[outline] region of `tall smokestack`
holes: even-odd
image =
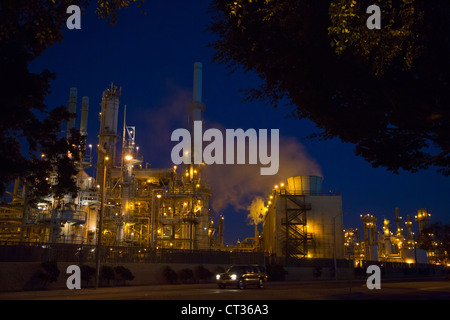
[[[83,97],[82,100],[81,116],[80,127],[80,134],[86,136],[87,134],[87,123],[88,119],[89,103],[89,98],[87,97]]]
[[[202,63],[198,62],[194,62],[194,69],[193,90],[193,99],[194,103],[197,102],[201,104],[202,100]]]
[[[205,106],[202,102],[202,63],[198,62],[194,62],[193,79],[193,100],[189,108],[188,117],[188,121],[192,137],[191,142],[191,164],[189,167],[189,175],[190,181],[199,180],[200,176],[198,165],[194,165],[195,154],[197,154],[197,158],[199,152],[202,152],[202,150],[194,150],[194,134],[195,136],[194,127],[194,121],[203,121],[203,113],[205,109]]]
[[[68,106],[68,111],[72,114],[76,115],[77,94],[77,88],[71,88],[70,90],[70,94]],[[71,129],[75,128],[75,125],[76,117],[72,117],[67,123],[67,137],[68,139],[71,135],[70,133]]]
[[[203,113],[205,109],[205,105],[202,102],[202,63],[196,62],[194,63],[193,84],[193,99],[192,103],[189,108],[189,118],[190,125],[193,131],[194,121],[203,121]]]

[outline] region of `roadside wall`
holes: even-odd
[[[140,285],[167,284],[168,282],[163,273],[165,267],[168,266],[179,275],[181,270],[188,269],[195,270],[200,264],[175,264],[153,263],[107,263],[102,265],[114,267],[119,265],[129,269],[134,276],[133,280],[127,282],[128,285]],[[0,292],[16,291],[20,291],[30,287],[30,282],[35,276],[37,271],[41,269],[41,262],[0,262]],[[326,280],[334,279],[334,270],[331,268],[322,268],[318,274],[317,269],[310,267],[288,267],[284,269],[288,272],[285,277],[285,281],[317,280],[315,279]],[[68,266],[77,263],[63,262],[57,263],[60,273],[57,281],[46,285],[47,289],[62,289],[66,288],[66,281],[69,276],[66,272]],[[229,265],[213,264],[203,264],[202,266],[208,270],[213,274],[209,282],[214,282],[214,275],[221,269],[226,269]],[[339,279],[347,279],[353,276],[353,269],[340,269],[338,272]],[[82,282],[82,287],[94,286],[94,276],[89,284]],[[95,268],[95,264],[86,264],[89,266]],[[178,283],[182,280],[178,277]]]
[[[40,286],[40,283],[34,284],[31,282],[36,280],[36,274],[41,268],[41,262],[0,262],[0,292],[22,291],[34,286]],[[129,269],[134,276],[134,280],[127,281],[127,285],[141,285],[164,284],[168,283],[163,274],[163,270],[169,264],[151,263],[106,263],[101,265],[114,267],[118,266],[122,266]],[[66,288],[66,281],[70,274],[66,274],[67,267],[77,263],[63,262],[56,263],[60,272],[57,281],[46,285],[47,289],[62,289]],[[171,264],[170,268],[178,274],[182,269],[191,269],[193,272],[200,264]],[[214,277],[219,267],[224,269],[229,266],[214,264],[204,264],[203,267],[210,271],[213,275],[209,281],[214,281]],[[94,284],[94,276],[88,285],[91,288]],[[88,264],[88,266],[95,268],[95,264]],[[86,287],[86,283],[82,282],[82,287]],[[192,278],[191,282],[196,281]]]
[[[43,270],[41,262],[0,262],[0,292],[5,292],[29,290],[42,290],[41,283],[36,275],[39,270]],[[125,283],[128,285],[146,285],[169,284],[168,280],[164,276],[164,268],[168,266],[178,275],[177,283],[180,283],[180,271],[186,269],[191,269],[194,273],[199,264],[182,264],[176,263],[172,264],[162,263],[105,263],[101,265],[113,267],[122,266],[129,269],[134,276],[134,279]],[[284,267],[285,272],[285,281],[296,281],[333,280],[335,276],[333,267],[326,266],[320,267],[302,266],[304,267]],[[390,278],[429,277],[441,277],[445,276],[442,270],[428,265],[430,269],[397,268],[390,270],[383,270],[382,274],[382,278],[386,279]],[[77,263],[63,262],[59,262],[57,265],[60,272],[57,281],[46,285],[46,289],[66,289],[66,281],[69,276],[66,272],[68,266]],[[366,279],[368,275],[365,273],[365,269],[358,270],[347,267],[338,267],[338,280],[361,279]],[[202,266],[211,272],[212,276],[209,280],[203,282],[215,282],[214,275],[221,270],[225,269],[230,265],[222,264],[202,264]],[[93,287],[95,279],[93,276],[88,284],[82,281],[82,287]],[[190,279],[187,283],[196,283],[197,279]],[[91,263],[85,264],[95,269],[95,264]],[[428,272],[419,272],[424,270]],[[117,285],[112,282],[111,285]]]

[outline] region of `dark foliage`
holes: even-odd
[[[178,277],[177,273],[169,266],[165,266],[167,267],[164,267],[162,274],[165,281],[170,284],[174,284],[177,283]]]
[[[110,281],[113,280],[114,280],[115,276],[113,267],[109,266],[102,266],[100,270],[100,279],[104,284],[106,281],[106,285],[110,286]]]
[[[179,278],[182,284],[183,283],[194,283],[195,281],[194,274],[192,270],[193,269],[185,268],[187,269],[182,269],[179,273]]]
[[[89,286],[91,279],[95,278],[96,270],[95,268],[86,265],[82,265],[80,268],[81,276],[81,280],[84,281],[85,285],[88,286]]]
[[[444,265],[448,264],[450,261],[450,225],[440,222],[436,222],[429,225],[423,229],[419,236],[417,240],[419,248],[426,250],[429,252],[433,252],[433,256],[429,258],[433,260],[432,262]]]
[[[114,276],[115,280],[124,282],[133,280],[135,278],[131,271],[129,269],[122,266],[118,266],[114,267]]]
[[[69,113],[66,106],[52,106],[51,110],[45,103],[45,96],[50,93],[50,81],[56,78],[55,74],[46,69],[36,73],[29,72],[28,65],[52,45],[63,40],[62,32],[66,27],[68,5],[78,5],[84,10],[91,1],[87,0],[1,0],[0,6],[0,107],[2,114],[0,121],[0,195],[3,195],[13,180],[17,178],[21,179],[27,187],[28,204],[35,202],[41,197],[51,194],[57,198],[76,192],[75,176],[77,172],[75,164],[85,147],[78,130],[74,130],[69,140],[60,134],[62,124],[75,115]],[[119,9],[128,7],[132,2],[140,2],[144,0],[96,0],[98,15],[113,23],[117,22],[117,16]]]
[[[60,273],[57,263],[54,261],[48,261],[42,263],[39,268],[36,272],[28,281],[25,285],[23,289],[26,290],[46,290],[48,284],[57,281]]]
[[[199,282],[210,282],[210,281],[214,274],[203,266],[201,265],[200,265],[196,267],[194,271],[196,280]]]
[[[339,137],[343,142],[355,144],[355,153],[363,157],[375,167],[382,166],[396,173],[401,169],[413,172],[433,166],[446,175],[450,174],[450,36],[450,2],[440,0],[332,1],[284,0],[277,1],[249,0],[228,1],[215,0],[211,9],[216,15],[209,29],[220,38],[211,45],[215,48],[214,61],[225,64],[234,71],[239,68],[257,73],[264,82],[260,87],[247,90],[247,100],[261,100],[277,106],[284,103],[293,107],[290,113],[295,118],[307,118],[313,121],[321,131],[310,136],[324,139]],[[381,30],[368,30],[365,23],[368,16],[365,11],[368,6],[375,3],[382,7],[383,18]]]

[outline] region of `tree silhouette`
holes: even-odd
[[[212,45],[215,50],[214,61],[224,64],[234,72],[239,69],[256,72],[263,82],[259,87],[248,89],[246,100],[260,100],[278,106],[285,104],[294,107],[287,113],[296,118],[308,118],[316,124],[320,131],[309,136],[321,139],[339,138],[343,141],[354,144],[356,154],[361,156],[375,167],[382,166],[395,173],[401,169],[413,172],[431,167],[446,175],[450,175],[450,73],[450,63],[448,57],[450,53],[450,2],[437,0],[389,0],[385,1],[351,0],[319,1],[297,0],[238,0],[231,2],[224,0],[214,0],[210,11],[216,14],[208,29],[220,37]],[[382,8],[382,28],[371,30],[366,27],[367,7],[374,3]]]
[[[50,108],[44,102],[46,95],[50,93],[50,81],[55,79],[56,75],[48,70],[37,73],[33,73],[28,70],[29,63],[37,58],[48,48],[56,42],[63,40],[62,31],[66,26],[66,21],[69,16],[66,12],[68,5],[78,5],[84,8],[92,1],[85,0],[3,0],[0,3],[0,72],[0,106],[2,114],[0,118],[0,195],[4,194],[11,181],[17,178],[21,179],[27,187],[28,201],[32,202],[45,195],[52,194],[58,198],[70,193],[75,194],[77,189],[74,178],[77,172],[76,163],[84,149],[84,141],[77,130],[73,130],[70,138],[61,135],[61,125],[72,117],[65,106]],[[109,23],[116,23],[118,10],[140,0],[100,0],[96,2],[98,16],[107,19]],[[54,179],[49,178],[53,175]]]

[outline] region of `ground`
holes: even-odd
[[[380,290],[369,290],[366,286],[364,281],[359,280],[286,282],[268,282],[265,288],[259,289],[252,287],[242,290],[233,288],[219,289],[216,284],[163,285],[112,287],[95,289],[34,291],[20,292],[0,293],[0,300],[179,300],[219,300],[236,301],[299,300],[416,300],[450,300],[450,281],[444,280],[413,280],[409,279],[405,281],[382,281]]]

